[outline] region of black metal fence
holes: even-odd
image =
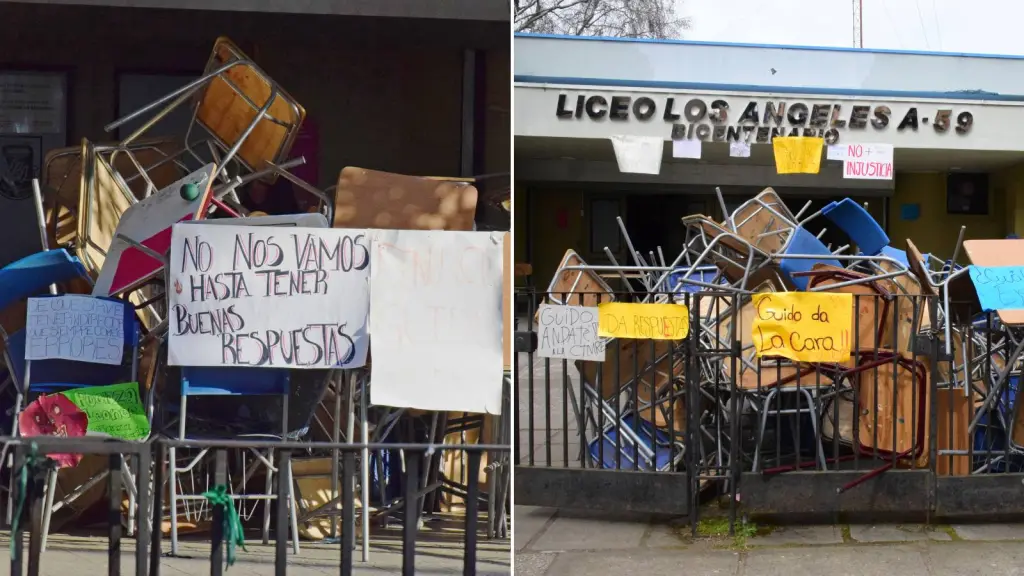
[[[209,552],[210,574],[221,575],[234,556],[241,529],[227,485],[228,454],[229,450],[273,450],[277,471],[288,470],[291,457],[314,450],[340,453],[340,504],[341,526],[338,574],[353,574],[356,527],[357,458],[361,452],[400,451],[404,454],[402,519],[402,574],[416,574],[418,528],[424,497],[421,470],[427,456],[451,450],[465,454],[470,472],[480,470],[482,457],[488,455],[494,469],[507,457],[509,446],[474,444],[368,444],[285,442],[258,442],[235,440],[201,441],[181,441],[162,439],[139,443],[93,438],[46,437],[0,438],[13,454],[11,548],[10,575],[22,575],[37,576],[45,557],[43,546],[44,487],[46,475],[55,462],[46,454],[87,454],[108,456],[107,474],[108,574],[121,574],[123,457],[132,457],[139,522],[134,555],[134,574],[159,576],[164,545],[161,523],[168,510],[163,488],[168,480],[168,452],[170,448],[208,449],[214,459],[213,486],[209,496],[213,513]],[[463,493],[465,504],[463,574],[477,574],[481,503],[486,508],[488,500],[477,473],[468,473]],[[284,575],[288,572],[289,520],[288,498],[276,498],[275,554],[274,558],[275,574]],[[276,476],[277,494],[288,494],[291,475],[280,473]],[[25,532],[29,532],[27,562],[25,551]]]
[[[515,468],[516,504],[689,515],[694,531],[704,510],[726,510],[731,524],[746,516],[784,516],[792,519],[837,516],[906,519],[1017,517],[1024,513],[1024,416],[1019,417],[1019,361],[1024,345],[1024,334],[1001,324],[998,316],[933,297],[883,292],[867,283],[843,290],[854,294],[850,360],[838,363],[798,363],[757,353],[751,336],[755,311],[749,295],[734,292],[518,294]],[[689,306],[690,331],[680,340],[607,339],[603,362],[540,357],[537,350],[545,330],[536,323],[539,303],[594,305],[610,302],[673,302]]]

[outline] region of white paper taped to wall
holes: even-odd
[[[826,160],[844,160],[846,156],[846,145],[828,145],[827,149],[827,153]]]
[[[659,174],[662,159],[664,140],[659,137],[655,137],[624,135],[611,136],[619,170],[624,173]]]
[[[699,140],[684,140],[673,140],[673,157],[677,158],[700,159],[702,150],[701,141]]]
[[[729,153],[730,157],[749,158],[751,154],[750,145],[744,141],[735,141],[730,143]]]

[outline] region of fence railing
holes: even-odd
[[[226,440],[202,441],[157,439],[143,444],[90,437],[64,438],[45,436],[25,438],[0,438],[13,454],[11,556],[10,575],[21,576],[27,564],[27,576],[38,576],[43,561],[45,480],[54,463],[46,454],[108,455],[106,479],[108,574],[121,574],[122,521],[123,457],[131,456],[136,509],[139,520],[134,555],[134,574],[156,576],[160,575],[164,536],[160,527],[168,510],[163,486],[174,479],[168,476],[168,450],[186,448],[210,451],[213,458],[213,488],[207,492],[213,512],[209,552],[210,574],[219,575],[234,561],[236,540],[242,537],[228,479],[228,453],[232,450],[273,451],[277,471],[286,471],[293,456],[314,450],[339,452],[340,508],[325,513],[342,515],[338,574],[353,574],[356,531],[356,485],[359,472],[357,460],[364,451],[399,451],[403,454],[402,489],[402,574],[416,574],[418,528],[424,498],[431,488],[424,489],[422,479],[427,457],[446,451],[464,452],[470,471],[480,471],[482,458],[489,454],[490,470],[502,467],[510,446],[475,444],[371,444]],[[487,502],[477,473],[468,473],[464,493],[463,574],[477,574],[481,503],[486,511]],[[288,498],[276,498],[275,550],[274,557],[275,574],[287,575],[290,513]],[[292,476],[280,472],[276,478],[277,495],[290,493]],[[28,551],[25,555],[26,531],[28,535]]]
[[[1009,491],[1024,468],[1024,416],[1018,417],[1019,370],[1024,334],[1000,324],[998,316],[927,296],[883,293],[864,283],[854,290],[849,359],[838,362],[795,362],[757,351],[752,331],[758,312],[750,293],[705,291],[688,293],[576,292],[569,294],[518,293],[517,355],[515,464],[516,503],[689,514],[695,529],[702,504],[721,497],[732,521],[745,514],[850,514],[954,516],[1000,512],[1024,515],[1024,508]],[[551,357],[551,338],[582,338],[581,333],[545,325],[537,311],[540,304],[597,306],[610,302],[674,303],[687,305],[690,329],[683,339],[604,339],[603,363],[574,356],[566,347]],[[970,485],[977,487],[971,497],[963,494]],[[1008,507],[999,498],[1016,499]],[[795,345],[828,345],[812,341]]]

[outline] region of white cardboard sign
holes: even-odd
[[[538,348],[537,353],[540,357],[603,362],[605,359],[605,341],[598,337],[598,309],[594,307],[555,305],[541,304],[539,308],[537,332],[538,332]]]
[[[626,135],[618,135],[610,137],[619,169],[621,173],[660,174],[664,143],[663,139],[659,137],[653,137]]]
[[[124,305],[118,302],[81,295],[66,295],[55,297],[29,298],[27,306],[25,359],[30,361],[60,359],[81,362],[115,365],[120,365],[123,359],[124,333]]]
[[[375,230],[372,244],[371,307],[372,353],[370,399],[373,404],[429,410],[500,414],[503,374],[502,301],[503,232]]]
[[[889,144],[848,144],[843,157],[843,177],[853,179],[892,180],[894,176],[893,155],[893,146]]]
[[[751,157],[751,149],[750,144],[745,141],[741,140],[739,141],[730,142],[729,153],[730,157],[747,158]]]
[[[238,366],[310,369],[353,368],[364,366],[368,347],[368,332],[370,243],[366,230],[351,229],[287,228],[224,225],[208,226],[184,223],[173,226],[170,260],[168,364],[184,366]]]
[[[692,140],[681,139],[677,140],[673,140],[673,158],[697,159],[701,159],[702,149],[702,145],[700,140]]]

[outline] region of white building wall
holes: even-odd
[[[658,87],[678,89],[801,93],[861,96],[1024,101],[1024,57],[941,54],[920,52],[800,47],[788,47],[672,41],[648,41],[553,37],[520,35],[514,39],[515,57],[514,69],[517,81],[637,87]]]

